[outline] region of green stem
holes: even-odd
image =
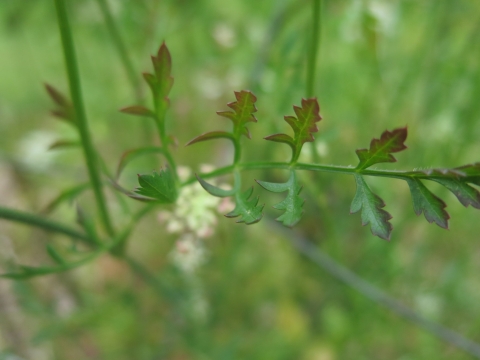
[[[107,29],[112,37],[113,43],[118,53],[128,79],[134,91],[137,102],[141,102],[142,100],[139,91],[140,88],[138,78],[135,71],[131,60],[124,42],[116,25],[111,14],[111,11],[108,4],[106,0],[97,0],[101,11],[106,23]]]
[[[80,80],[75,52],[74,45],[64,0],[54,0],[56,8],[59,27],[69,82],[70,92],[74,108],[76,121],[80,135],[82,146],[90,180],[91,181],[97,205],[103,225],[108,234],[112,236],[114,232],[110,219],[103,193],[98,168],[98,162],[96,153],[91,140],[85,111],[82,97]]]
[[[55,222],[33,214],[27,213],[21,211],[0,207],[0,218],[5,219],[16,222],[22,223],[30,226],[37,227],[41,228],[45,230],[60,233],[66,235],[72,238],[81,240],[91,245],[91,240],[88,236],[62,224]]]
[[[368,169],[361,170],[350,166],[323,165],[315,164],[309,164],[299,163],[293,164],[286,162],[250,162],[246,163],[240,163],[219,168],[211,172],[203,174],[197,174],[203,179],[207,179],[231,173],[236,169],[240,170],[279,169],[289,170],[289,169],[313,171],[346,174],[352,175],[356,174],[370,176],[393,178],[405,180],[408,179],[413,178],[429,180],[436,178],[451,178],[451,175],[433,174],[429,174],[419,171],[374,170]],[[196,182],[196,178],[192,177],[182,184],[182,186]]]
[[[315,95],[314,85],[315,81],[315,73],[316,67],[317,53],[319,48],[321,28],[321,0],[312,0],[312,26],[310,40],[310,46],[308,56],[306,86],[306,96],[310,98]]]
[[[306,80],[306,94],[307,98],[315,97],[315,88],[317,57],[320,45],[321,27],[321,7],[322,5],[321,0],[312,0],[312,21],[309,52],[308,57]],[[315,163],[319,163],[320,157],[314,142],[311,143],[312,158]]]

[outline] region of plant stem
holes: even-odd
[[[321,0],[312,0],[312,21],[309,52],[308,57],[306,80],[306,97],[310,98],[315,96],[315,78],[317,58],[317,54],[319,50],[320,45],[321,27]],[[311,148],[313,161],[318,164],[320,156],[314,142],[310,144]]]
[[[62,224],[55,222],[33,214],[27,213],[21,211],[0,207],[0,218],[25,224],[30,226],[37,227],[41,228],[48,231],[57,232],[68,236],[72,238],[81,240],[91,245],[91,240],[88,236]]]
[[[326,165],[314,164],[307,164],[301,163],[291,164],[287,162],[249,162],[247,163],[239,163],[235,165],[231,165],[220,168],[208,173],[198,175],[204,179],[211,178],[231,173],[236,169],[242,170],[277,169],[282,169],[286,170],[291,169],[323,172],[349,174],[352,175],[356,174],[370,176],[393,178],[405,180],[411,178],[423,179],[428,180],[436,178],[452,178],[452,175],[438,173],[430,174],[420,171],[408,171],[386,170],[357,169],[357,168],[349,166]],[[193,177],[182,184],[187,185],[195,182],[197,178]]]
[[[139,78],[136,74],[131,60],[124,42],[123,41],[119,31],[114,21],[107,0],[97,0],[108,30],[112,38],[115,47],[118,53],[126,74],[131,86],[134,90],[135,97],[137,102],[141,103],[141,96],[139,92]]]
[[[310,41],[310,45],[309,49],[308,58],[306,80],[306,96],[309,98],[314,96],[315,94],[314,86],[315,82],[315,75],[317,55],[319,48],[321,29],[321,0],[312,0],[312,23]]]
[[[98,159],[91,139],[82,97],[80,80],[77,63],[73,40],[67,14],[64,0],[54,0],[55,2],[60,33],[69,82],[70,92],[74,108],[76,121],[80,135],[84,155],[90,179],[103,226],[109,235],[113,236],[114,232],[106,205],[102,188],[98,167]]]

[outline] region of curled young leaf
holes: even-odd
[[[410,188],[415,213],[418,217],[423,212],[426,219],[429,223],[435,222],[439,226],[445,229],[448,229],[448,219],[450,218],[449,214],[445,211],[446,205],[443,201],[428,190],[422,182],[415,178],[409,178],[407,182]]]
[[[370,224],[372,234],[386,240],[390,240],[390,236],[393,228],[389,221],[392,217],[389,213],[382,209],[385,205],[384,201],[378,196],[371,191],[362,176],[356,174],[354,175],[357,187],[355,196],[351,204],[350,213],[352,214],[362,210],[361,217],[363,226]]]
[[[391,132],[387,130],[382,133],[380,139],[372,139],[370,145],[370,149],[359,149],[355,151],[360,161],[356,169],[365,169],[377,163],[388,162],[396,162],[396,159],[390,154],[401,151],[407,148],[404,144],[407,136],[407,127],[395,129]]]

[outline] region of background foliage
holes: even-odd
[[[68,273],[22,282],[0,281],[0,358],[13,359],[13,354],[26,359],[365,359],[470,359],[468,355],[442,342],[348,288],[296,252],[285,235],[265,221],[252,226],[233,225],[232,220],[219,216],[215,234],[204,242],[204,263],[194,272],[185,271],[171,255],[179,235],[167,232],[154,213],[142,220],[128,247],[133,256],[158,275],[162,287],[150,287],[129,271],[128,265],[108,256]],[[395,156],[400,162],[384,166],[408,170],[415,166],[448,167],[479,161],[480,77],[480,3],[473,1],[323,1],[321,48],[315,85],[323,119],[316,135],[321,164],[357,164],[355,149],[365,147],[384,130],[409,126],[408,150]],[[198,171],[201,164],[225,165],[231,162],[231,144],[220,141],[183,147],[194,136],[222,125],[214,111],[227,109],[225,104],[233,99],[233,91],[248,88],[257,95],[258,122],[249,126],[253,137],[242,158],[288,161],[290,148],[262,140],[265,135],[286,131],[283,118],[305,95],[305,67],[311,8],[309,1],[223,1],[217,0],[187,1],[111,1],[114,18],[124,37],[139,80],[143,71],[150,71],[150,56],[165,39],[172,54],[175,84],[170,95],[169,127],[180,143],[174,154],[179,163]],[[428,185],[446,200],[452,218],[448,232],[415,216],[406,183],[394,180],[370,179],[369,183],[385,201],[395,229],[390,244],[372,236],[368,227],[361,227],[359,214],[347,215],[356,189],[351,176],[301,173],[306,214],[296,227],[323,251],[428,318],[480,342],[480,312],[478,213],[465,208],[441,186]],[[46,150],[55,140],[74,137],[71,127],[50,117],[51,102],[41,84],[48,82],[66,92],[67,86],[53,1],[0,1],[0,204],[39,213],[59,191],[87,179],[80,150]],[[133,102],[134,95],[95,0],[80,0],[69,5],[88,114],[95,144],[113,173],[123,151],[153,139],[153,125],[117,111]],[[11,260],[33,265],[49,262],[44,247],[48,241],[68,248],[68,239],[0,221],[0,265],[7,267]],[[158,170],[165,160],[155,155],[134,161],[123,173],[121,183],[129,189],[137,186],[137,174]],[[254,185],[254,178],[280,182],[286,180],[286,171],[245,173],[244,184]],[[64,204],[52,215],[66,222],[76,221],[75,205]],[[86,212],[93,208],[93,196],[87,193],[78,200]],[[112,208],[117,225],[126,219],[123,207]],[[262,192],[262,201],[273,205],[282,199]],[[265,215],[273,220],[281,214],[267,205]],[[145,98],[147,86],[138,89]]]

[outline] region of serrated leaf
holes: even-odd
[[[480,209],[480,193],[475,189],[464,182],[457,179],[451,178],[432,178],[429,180],[435,181],[441,184],[451,191],[466,208],[470,205],[475,208]]]
[[[214,196],[219,197],[227,197],[232,196],[238,192],[241,182],[240,174],[236,171],[234,174],[234,185],[232,189],[230,190],[225,190],[211,184],[210,184],[204,180],[196,174],[195,175],[197,179],[203,188],[209,193]]]
[[[237,223],[244,223],[248,225],[253,224],[258,222],[262,219],[263,215],[263,211],[264,205],[258,205],[259,197],[254,198],[249,200],[253,192],[253,186],[251,188],[242,193],[243,192],[237,192],[235,195],[236,205],[234,209],[224,216],[231,218],[241,216]]]
[[[446,205],[443,201],[428,190],[422,182],[415,178],[409,178],[407,182],[410,188],[415,213],[418,217],[423,212],[426,219],[429,223],[435,222],[439,226],[448,230],[448,219],[450,218],[449,214],[445,211]]]
[[[135,193],[158,200],[163,203],[174,203],[178,196],[173,173],[167,166],[164,170],[160,170],[160,173],[154,172],[152,174],[138,175],[138,179],[140,186],[135,191]]]
[[[268,140],[285,143],[292,147],[292,162],[296,161],[300,154],[302,146],[306,142],[313,142],[314,140],[313,133],[318,131],[316,123],[320,121],[322,118],[319,113],[320,109],[318,102],[316,98],[310,98],[308,99],[302,99],[301,103],[301,107],[294,106],[294,111],[297,117],[289,116],[285,116],[284,119],[292,128],[294,132],[294,136],[293,138],[285,134],[276,134],[268,136],[264,139]]]
[[[163,154],[164,153],[163,149],[156,146],[150,146],[134,149],[129,150],[123,153],[119,163],[117,167],[116,176],[117,180],[119,178],[123,170],[126,166],[129,163],[140,156],[148,154],[157,153]]]
[[[200,142],[215,139],[224,138],[229,139],[233,141],[235,140],[234,134],[223,131],[211,131],[213,132],[208,132],[198,136],[188,142],[185,146],[187,146]]]
[[[303,207],[305,200],[300,197],[299,194],[303,188],[298,185],[295,171],[291,171],[289,179],[286,183],[274,183],[256,180],[258,184],[267,190],[276,193],[288,191],[287,197],[282,201],[273,206],[276,210],[284,210],[286,211],[275,220],[282,222],[284,226],[293,227],[301,218],[303,214]]]
[[[233,136],[238,140],[242,134],[249,138],[250,138],[250,134],[246,126],[248,122],[257,122],[257,120],[253,114],[257,111],[255,104],[257,99],[253,93],[249,91],[243,90],[239,92],[234,92],[237,101],[226,104],[226,105],[235,111],[218,111],[217,114],[224,117],[228,118],[233,121],[234,126]]]
[[[359,149],[355,151],[360,161],[356,169],[365,169],[377,163],[390,162],[394,162],[398,161],[390,154],[401,151],[407,148],[404,144],[407,136],[407,127],[395,129],[391,132],[387,130],[382,133],[380,139],[372,139],[370,145],[370,149]]]
[[[151,118],[155,119],[156,117],[154,112],[141,105],[134,105],[136,106],[131,106],[120,109],[120,112],[131,115],[132,115]]]
[[[66,96],[65,96],[58,90],[49,84],[45,84],[45,87],[50,97],[58,107],[52,111],[52,114],[57,117],[68,122],[76,127],[76,123],[75,119],[73,106]]]
[[[384,201],[378,196],[371,191],[362,176],[356,174],[354,175],[357,187],[355,195],[351,205],[350,212],[352,214],[362,210],[361,217],[363,226],[370,224],[372,234],[386,240],[390,240],[391,232],[393,228],[389,221],[392,217],[389,213],[382,209],[385,205]]]

